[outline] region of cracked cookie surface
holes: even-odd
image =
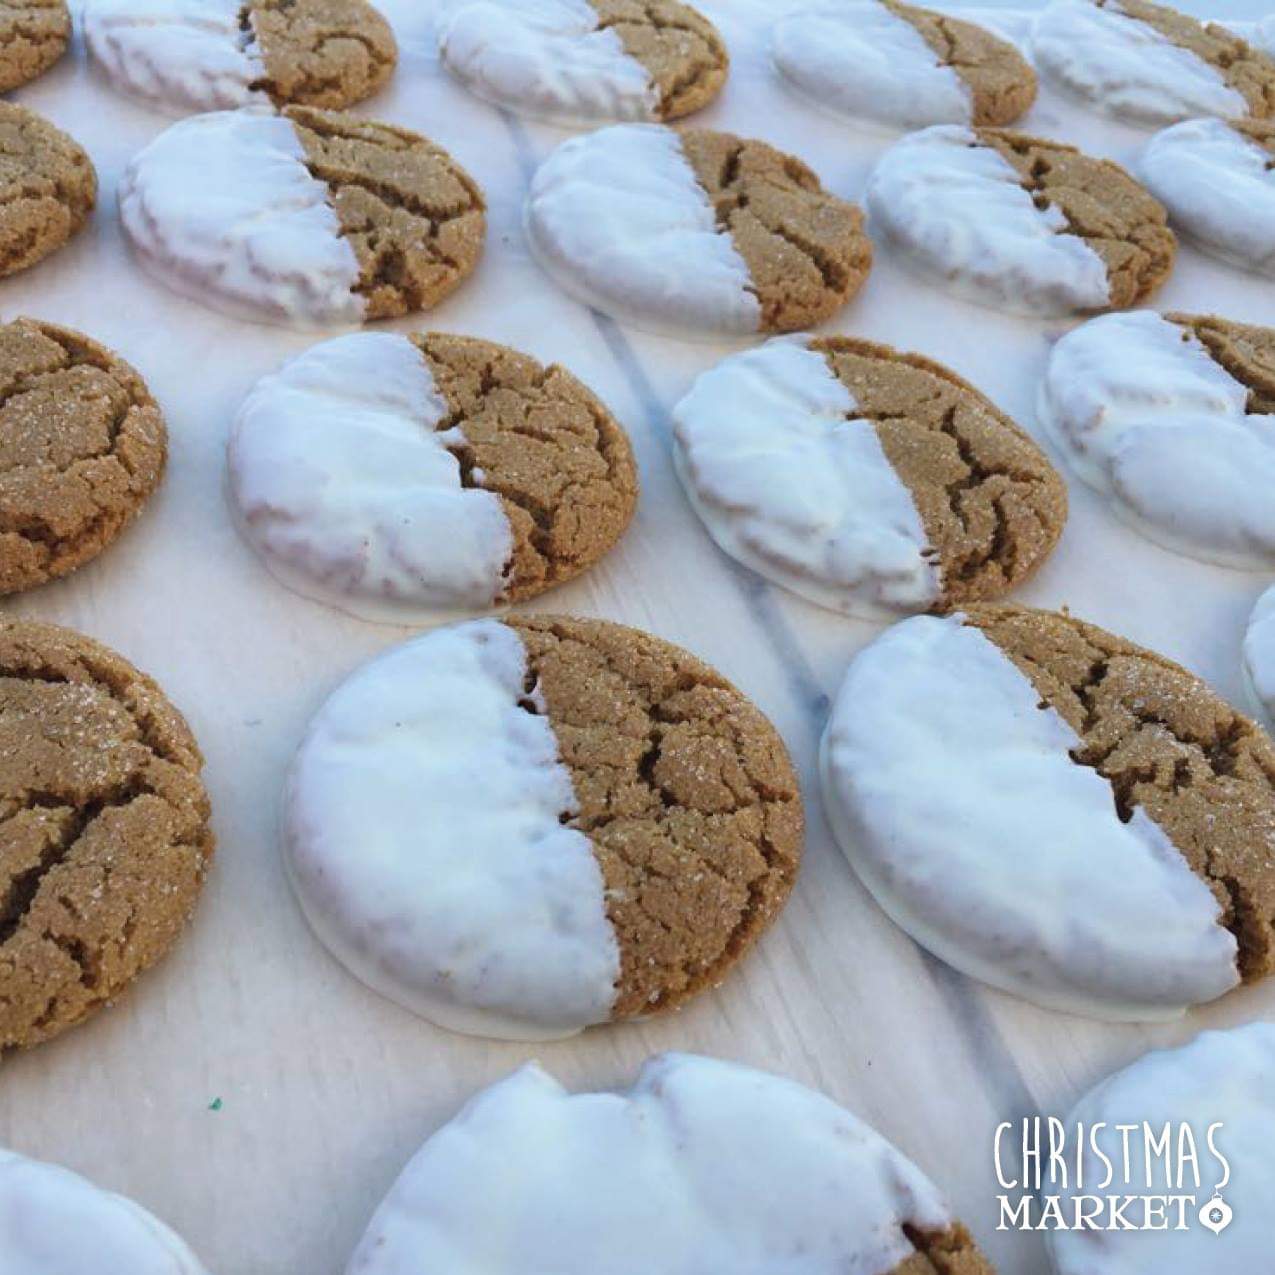
[[[31,319],[19,319],[0,327],[0,593],[12,593],[66,574],[103,551],[135,517],[163,476],[167,453],[167,433],[162,414],[140,376],[127,363],[80,333]]]
[[[33,622],[0,622],[0,947],[0,1048],[34,1045],[73,1026],[118,996],[141,972],[165,955],[193,910],[213,849],[208,800],[200,778],[202,756],[184,720],[156,684],[112,651],[70,630]]]
[[[1,0],[0,5],[0,92],[9,91],[38,77],[62,57],[66,50],[71,32],[71,20],[65,0]]]

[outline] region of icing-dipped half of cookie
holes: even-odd
[[[883,155],[870,176],[866,197],[872,225],[899,251],[906,263],[979,303],[1016,312],[1053,316],[1127,308],[1142,301],[1168,277],[1177,255],[1165,208],[1121,167],[1110,160],[1093,158],[1068,145],[1006,130],[937,125],[902,138]]]
[[[347,1267],[349,1275],[397,1275],[408,1270],[481,1270],[490,1275],[552,1270],[559,1275],[696,1275],[707,1272],[897,1275],[992,1275],[992,1268],[932,1182],[877,1132],[828,1098],[791,1080],[709,1057],[672,1053],[648,1058],[631,1088],[621,1093],[571,1093],[533,1062],[479,1093],[413,1157],[381,1203]]]
[[[980,605],[942,617],[913,617],[888,630],[854,659],[833,709],[822,747],[822,783],[829,819],[846,856],[886,912],[918,942],[970,976],[1052,1008],[1104,1018],[1146,1020],[1171,1017],[1275,971],[1275,744],[1258,726],[1229,707],[1195,676],[1162,657],[1065,615],[1010,606]]]
[[[762,142],[706,130],[677,131],[657,125],[616,125],[566,141],[548,156],[533,177],[524,213],[529,244],[544,270],[571,295],[609,315],[643,328],[712,336],[800,330],[832,316],[862,287],[872,260],[860,208],[825,191],[816,174],[801,161]]]
[[[759,711],[718,674],[693,656],[650,635],[605,621],[523,616],[505,621],[479,620],[436,629],[365,664],[337,689],[315,716],[293,762],[285,799],[285,854],[297,896],[319,939],[368,986],[436,1024],[469,1034],[528,1040],[564,1037],[595,1024],[668,1010],[718,983],[774,919],[791,890],[803,843],[803,811],[798,785],[781,739]]]
[[[942,123],[1007,126],[1020,118],[1034,103],[1038,86],[1033,68],[1013,44],[977,24],[894,0],[815,0],[784,13],[771,30],[771,53],[779,73],[813,104],[842,116],[907,129]]]
[[[451,293],[475,269],[485,238],[485,201],[476,183],[446,151],[415,132],[345,113],[291,105],[279,114],[248,108],[197,115],[171,125],[130,161],[119,183],[119,211],[125,234],[142,266],[163,284],[200,302],[246,318],[304,328],[342,326],[429,309]]]
[[[1275,733],[1275,586],[1271,586],[1258,598],[1247,624],[1242,653],[1242,673],[1253,709],[1269,730]]]
[[[781,338],[732,356],[702,375],[674,411],[674,460],[688,498],[721,549],[773,581],[831,610],[879,620],[998,596],[1032,576],[1060,537],[1068,513],[1065,484],[1030,437],[976,389],[937,362],[854,338]]]
[[[638,474],[626,432],[602,403],[570,373],[489,341],[449,335],[359,332],[316,345],[258,383],[239,410],[228,443],[229,494],[240,530],[274,576],[293,590],[369,620],[402,624],[432,622],[490,611],[529,598],[584,572],[613,547],[630,522],[638,500]]]
[[[719,94],[730,67],[726,46],[713,24],[691,5],[674,0],[454,0],[440,12],[438,45],[441,63],[474,95],[523,115],[568,124],[600,124],[612,121],[669,121],[701,109]]]

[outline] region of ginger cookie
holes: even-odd
[[[16,1275],[39,1272],[60,1275],[97,1275],[108,1272],[132,1275],[208,1275],[187,1244],[158,1219],[131,1200],[115,1194],[58,1165],[36,1161],[0,1147],[0,1251],[5,1261],[5,1270]]]
[[[1040,315],[1061,315],[1126,308],[1146,299],[1170,274],[1177,249],[1165,209],[1122,168],[1109,160],[1092,158],[1070,146],[1003,130],[938,125],[903,138],[884,154],[870,177],[867,199],[873,223],[919,271],[942,280],[981,305]]]
[[[388,81],[397,61],[397,44],[388,22],[368,0],[163,0],[88,0],[83,16],[85,39],[91,56],[114,88],[168,112],[186,114],[239,107],[295,104],[336,109],[347,107],[376,93]]]
[[[1203,250],[1244,270],[1275,276],[1275,122],[1205,118],[1181,122],[1155,135],[1141,156],[1138,173],[1149,189],[1166,206],[1173,225]]]
[[[0,844],[0,1048],[32,1045],[58,1035],[115,999],[139,974],[167,953],[194,909],[213,850],[208,801],[200,776],[203,759],[185,721],[156,684],[111,650],[71,630],[34,622],[0,621],[0,814],[6,829]]]
[[[736,1271],[762,1275],[992,1275],[992,1268],[931,1181],[876,1131],[823,1095],[785,1078],[709,1057],[672,1053],[647,1058],[633,1086],[624,1092],[571,1094],[534,1061],[478,1094],[410,1160],[376,1212],[347,1268],[349,1275],[394,1275],[411,1270],[480,1270],[489,1275],[551,1270],[557,1275],[681,1275]]]
[[[668,121],[701,109],[718,95],[728,75],[729,59],[726,46],[713,24],[693,7],[678,0],[463,0],[446,15],[439,33],[440,62],[474,95],[517,113],[554,122],[596,124],[611,121]]]
[[[240,529],[272,573],[290,588],[365,618],[396,623],[428,622],[492,609],[536,595],[585,571],[614,545],[632,518],[638,495],[637,471],[627,435],[605,406],[569,372],[484,340],[433,333],[409,336],[365,331],[314,346],[259,383],[247,398],[232,429],[228,451],[230,493]]]
[[[831,610],[878,619],[996,597],[1031,576],[1055,546],[1067,517],[1066,486],[1032,439],[976,389],[946,368],[920,356],[850,337],[782,338],[728,358],[702,375],[674,410],[674,460],[689,499],[717,544],[728,554],[775,582]]]
[[[797,159],[760,142],[705,130],[679,132],[658,125],[617,125],[566,141],[550,154],[533,176],[526,207],[526,229],[532,250],[548,274],[569,293],[598,310],[641,327],[715,335],[799,330],[830,317],[860,288],[870,268],[871,250],[859,208],[824,191],[816,174]]]
[[[312,721],[289,774],[284,811],[285,854],[299,901],[319,939],[368,986],[436,1024],[465,1033],[523,1041],[564,1037],[595,1024],[665,1011],[720,983],[777,915],[792,887],[804,839],[801,795],[783,743],[766,719],[742,694],[696,657],[648,634],[606,621],[520,615],[504,621],[476,620],[432,630],[365,663],[334,692]]]
[[[1266,118],[1275,114],[1275,59],[1226,27],[1197,19],[1148,0],[1055,0],[1035,20],[1031,44],[1038,66],[1061,84],[1111,114],[1139,123],[1162,124],[1193,117],[1208,116],[1232,119],[1248,116]]]
[[[1088,1226],[1046,1231],[1057,1275],[1201,1275],[1205,1272],[1259,1271],[1268,1264],[1275,1241],[1275,1220],[1268,1205],[1272,1147],[1275,1143],[1275,1024],[1256,1022],[1227,1030],[1204,1032],[1181,1047],[1152,1051],[1094,1087],[1074,1106],[1065,1123],[1068,1130],[1083,1129],[1077,1162],[1081,1183],[1074,1179],[1060,1191],[1063,1217],[1072,1218],[1078,1205],[1093,1211],[1092,1201],[1079,1201],[1079,1195],[1100,1195],[1109,1163],[1122,1192],[1132,1193],[1120,1212],[1125,1224],[1108,1227],[1109,1207]],[[1151,1151],[1149,1141],[1168,1128],[1172,1132],[1169,1156]],[[1124,1137],[1132,1130],[1126,1179]]]
[[[113,353],[78,332],[23,317],[0,327],[0,594],[16,592],[67,574],[107,548],[136,516],[163,476],[167,455],[167,432],[162,414],[138,372]]]
[[[1141,311],[1100,317],[1071,331],[1054,345],[1039,396],[1038,417],[1045,431],[1076,475],[1108,500],[1116,513],[1141,533],[1176,552],[1233,567],[1257,570],[1275,566],[1275,331],[1217,317]]]
[[[1049,1007],[1105,1018],[1143,1020],[1171,1017],[1275,971],[1275,744],[1258,726],[1229,707],[1193,674],[1157,654],[1063,614],[982,603],[944,617],[915,616],[888,630],[852,662],[825,734],[822,757],[824,796],[835,835],[857,872],[887,913],[920,943],[966,974]]]
[[[247,108],[192,117],[172,125],[129,162],[119,186],[121,223],[141,264],[163,283],[184,295],[243,317],[307,328],[357,323],[431,308],[452,292],[474,268],[482,251],[486,208],[478,186],[445,150],[410,130],[341,113],[294,106],[276,115]]]
[[[39,77],[62,57],[67,48],[71,33],[71,20],[66,0],[6,0],[0,7],[0,92],[7,92]]]
[[[942,123],[1007,126],[1030,110],[1037,93],[1036,73],[1014,45],[977,24],[893,0],[817,0],[784,15],[771,30],[771,50],[776,67],[788,82],[814,104],[843,116],[907,130]]]

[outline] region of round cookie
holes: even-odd
[[[1139,123],[1162,124],[1191,117],[1210,116],[1231,119],[1249,116],[1264,118],[1275,114],[1275,59],[1226,28],[1214,23],[1205,23],[1149,0],[1054,0],[1034,21],[1031,46],[1038,66],[1057,81],[1107,112]]]
[[[114,87],[153,106],[182,114],[240,107],[296,104],[340,110],[372,95],[386,83],[397,61],[397,44],[388,22],[367,0],[156,0],[88,0],[83,17],[85,40],[91,56]]]
[[[758,1275],[928,1275],[991,1275],[992,1268],[926,1176],[874,1130],[821,1094],[790,1080],[709,1057],[672,1053],[648,1058],[628,1091],[572,1095],[534,1062],[479,1093],[412,1158],[375,1213],[347,1268],[349,1275],[393,1275],[410,1270],[480,1270],[490,1275],[552,1270],[557,1275],[682,1275],[734,1271]]]
[[[1275,971],[1275,745],[1257,725],[1232,710],[1192,674],[1162,657],[1069,616],[1014,606],[981,604],[944,617],[917,616],[890,628],[853,660],[832,712],[822,747],[823,793],[833,831],[859,876],[886,912],[920,944],[971,976],[1049,1007],[1102,1018],[1144,1020],[1171,1017]]]
[[[81,333],[23,317],[0,327],[0,526],[0,594],[13,593],[64,575],[103,552],[136,516],[163,476],[167,455],[167,433],[163,416],[141,377],[131,366]]]
[[[66,51],[71,36],[71,20],[66,0],[8,0],[0,9],[0,92],[7,92],[29,82],[41,75],[60,59]]]
[[[600,401],[568,372],[488,341],[440,334],[363,333],[339,337],[312,348],[257,384],[238,414],[228,444],[229,487],[238,525],[271,572],[289,588],[365,618],[397,623],[429,622],[487,610],[534,596],[586,570],[614,545],[632,518],[638,495],[638,475],[626,433]]]
[[[37,113],[11,102],[0,101],[0,278],[32,266],[63,245],[82,228],[96,204],[97,175],[87,154],[74,140]]]
[[[363,982],[421,1016],[452,1030],[505,1039],[536,1040],[568,1036],[594,1024],[664,1011],[717,984],[771,923],[791,889],[801,853],[803,822],[800,792],[782,741],[760,712],[718,674],[690,654],[637,630],[598,620],[519,616],[505,621],[477,620],[437,629],[392,649],[356,671],[321,707],[301,744],[286,787],[284,830],[287,862],[298,898],[318,938]]]
[[[525,213],[528,241],[543,268],[562,287],[587,305],[641,327],[712,335],[799,330],[830,317],[861,287],[871,264],[871,248],[858,207],[825,192],[815,174],[800,161],[761,142],[705,130],[679,132],[656,125],[630,124],[611,127],[565,141],[542,163],[532,180]]]
[[[1249,120],[1225,121],[1207,118],[1181,122],[1155,135],[1141,156],[1138,173],[1149,189],[1166,206],[1173,224],[1204,250],[1247,271],[1275,275],[1275,123]]]
[[[1258,600],[1248,622],[1243,645],[1242,667],[1245,683],[1254,710],[1270,732],[1275,733],[1275,585],[1264,592]]]
[[[131,160],[120,181],[119,200],[122,226],[141,264],[162,283],[191,298],[242,317],[304,328],[344,325],[431,308],[454,290],[478,263],[485,232],[485,205],[480,189],[448,153],[417,133],[352,115],[294,106],[276,115],[249,108],[194,116],[172,125]]]
[[[1271,1151],[1275,1138],[1275,1025],[1256,1022],[1229,1030],[1204,1032],[1182,1047],[1153,1051],[1104,1081],[1080,1099],[1067,1118],[1067,1129],[1083,1128],[1086,1141],[1076,1172],[1083,1173],[1083,1194],[1101,1194],[1108,1164],[1114,1167],[1110,1190],[1133,1194],[1122,1211],[1127,1226],[1049,1230],[1047,1236],[1057,1275],[1199,1275],[1203,1272],[1261,1271],[1268,1264],[1275,1239],[1275,1224],[1269,1206]],[[1174,1172],[1167,1171],[1165,1157],[1144,1150],[1144,1142],[1167,1129],[1171,1131]],[[1231,1214],[1222,1229],[1205,1226],[1205,1212],[1219,1195]],[[1063,1216],[1074,1215],[1075,1181],[1061,1191]],[[1124,1178],[1124,1130],[1132,1131],[1129,1152],[1130,1177]],[[1190,1126],[1190,1142],[1180,1131]],[[1163,1196],[1175,1200],[1165,1210]],[[1194,1167],[1187,1153],[1195,1148]],[[1184,1206],[1174,1198],[1186,1195]]]
[[[674,461],[689,498],[716,543],[728,554],[775,582],[831,610],[878,619],[997,596],[1031,576],[1056,544],[1066,519],[1067,489],[1042,452],[1023,431],[975,388],[938,363],[855,338],[782,338],[729,357],[700,377],[674,411]]]
[[[842,116],[907,129],[941,123],[1008,125],[1019,119],[1032,106],[1037,92],[1036,75],[1014,45],[976,24],[894,0],[817,0],[784,14],[771,30],[771,52],[778,70],[805,98]]]
[[[1141,301],[1159,286],[1171,271],[1177,247],[1164,208],[1121,168],[1109,160],[1094,159],[1069,146],[1008,131],[938,125],[904,137],[884,154],[869,179],[867,200],[872,223],[921,272],[941,280],[976,302],[1012,311],[1055,316],[1129,307]]]
[[[7,1275],[102,1275],[107,1272],[131,1275],[208,1275],[184,1241],[158,1219],[131,1200],[105,1190],[61,1166],[36,1161],[0,1147],[0,1251]]]
[[[213,850],[208,799],[201,781],[202,756],[182,716],[154,682],[109,649],[73,631],[35,622],[5,621],[0,623],[0,816],[6,832],[0,847],[0,1050],[51,1039],[117,998],[140,973],[168,952],[194,908]]]
[[[691,6],[676,0],[461,0],[445,14],[438,37],[441,63],[474,95],[514,112],[554,122],[596,124],[611,121],[667,121],[687,115],[711,103],[724,85],[730,64],[726,46],[712,23]]]
[[[1141,533],[1168,548],[1193,557],[1242,569],[1271,569],[1275,562],[1275,379],[1275,329],[1246,325],[1216,317],[1140,311],[1100,317],[1069,332],[1054,345],[1039,396],[1038,417],[1048,436],[1078,477],[1109,501],[1114,512]]]

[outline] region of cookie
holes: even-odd
[[[160,281],[182,294],[238,316],[304,328],[344,325],[405,314],[437,305],[474,269],[483,246],[486,208],[480,189],[448,153],[417,133],[351,115],[290,106],[279,116],[248,108],[191,117],[170,126],[129,162],[119,186],[120,220],[140,263]]]
[[[60,59],[66,51],[71,33],[71,19],[65,0],[7,0],[0,10],[0,92],[6,92],[25,84],[41,75]]]
[[[702,375],[674,410],[674,461],[688,497],[713,538],[724,551],[769,579],[828,609],[878,620],[1000,595],[1032,575],[1056,544],[1067,516],[1067,489],[1042,452],[1021,429],[972,386],[938,363],[855,338],[783,338],[730,357]]]
[[[873,1129],[819,1093],[784,1078],[712,1058],[676,1053],[650,1057],[626,1092],[571,1094],[534,1062],[479,1093],[411,1159],[374,1215],[347,1268],[350,1275],[391,1275],[410,1270],[480,1270],[490,1275],[552,1270],[557,1275],[634,1275],[742,1271],[755,1275],[863,1273],[867,1275],[991,1275],[992,1268],[926,1176]]]
[[[1275,275],[1275,122],[1240,120],[1229,122],[1207,118],[1181,122],[1153,136],[1138,164],[1140,178],[1167,209],[1173,225],[1204,250],[1247,271]]]
[[[1129,307],[1148,297],[1165,279],[1173,267],[1176,245],[1164,208],[1120,167],[1109,160],[1092,158],[1067,145],[1008,131],[940,125],[906,136],[886,152],[869,178],[867,201],[873,225],[921,272],[938,278],[976,302],[1012,311],[1053,316]]]
[[[1166,547],[1189,556],[1242,569],[1272,569],[1275,560],[1275,374],[1275,329],[1246,325],[1215,317],[1141,311],[1098,318],[1071,331],[1054,345],[1039,396],[1038,417],[1045,432],[1077,476],[1108,500],[1114,512],[1138,531]]]
[[[824,191],[816,175],[799,160],[762,143],[704,129],[681,133],[656,125],[616,125],[568,140],[551,153],[534,175],[525,211],[528,240],[543,269],[564,289],[589,306],[640,327],[715,335],[799,330],[830,317],[861,287],[870,266],[871,252],[859,208]]]
[[[200,778],[203,758],[182,716],[152,681],[111,650],[73,631],[36,622],[0,621],[0,815],[6,830],[0,845],[0,1050],[51,1039],[117,998],[140,973],[167,953],[194,908],[213,850],[208,800]]]
[[[11,102],[0,101],[0,277],[14,274],[33,265],[62,246],[81,229],[95,206],[97,193],[97,174],[87,154],[74,140],[37,113]]]
[[[1199,1275],[1203,1272],[1258,1272],[1269,1263],[1275,1232],[1269,1201],[1271,1148],[1275,1143],[1275,1024],[1257,1022],[1228,1030],[1205,1032],[1181,1047],[1152,1051],[1099,1084],[1079,1100],[1065,1122],[1068,1130],[1084,1129],[1077,1171],[1085,1184],[1078,1193],[1074,1178],[1061,1192],[1063,1216],[1073,1217],[1076,1194],[1101,1194],[1109,1163],[1114,1170],[1112,1189],[1132,1194],[1122,1211],[1126,1226],[1046,1231],[1057,1275]],[[1157,1137],[1170,1130],[1172,1171],[1166,1168],[1166,1155],[1144,1150],[1144,1140]],[[1128,1179],[1124,1179],[1124,1139],[1130,1131]],[[1227,1212],[1207,1216],[1223,1198]]]
[[[1243,644],[1242,667],[1245,684],[1255,713],[1271,733],[1275,733],[1275,585],[1264,592],[1258,600],[1248,622]]]
[[[713,24],[694,8],[677,0],[462,0],[444,16],[439,34],[440,62],[471,92],[487,101],[520,114],[553,122],[596,124],[611,121],[668,121],[697,111],[716,98],[726,80],[729,64],[727,48]]]
[[[971,976],[1046,1006],[1098,1017],[1137,1020],[1169,1017],[1275,971],[1275,747],[1259,727],[1224,704],[1203,682],[1164,658],[1064,614],[983,603],[945,617],[915,616],[889,629],[853,661],[834,707],[822,750],[824,798],[835,834],[859,875],[886,912],[919,943]]]
[[[1031,108],[1037,93],[1036,75],[1014,45],[976,24],[893,0],[850,0],[840,3],[817,0],[783,15],[771,31],[771,53],[777,69],[796,90],[815,104],[846,117],[907,129],[942,123],[996,125],[1012,124]]]
[[[229,491],[241,530],[271,572],[289,588],[365,618],[398,623],[434,622],[527,599],[586,570],[612,547],[632,519],[639,482],[627,435],[603,404],[570,373],[489,341],[433,333],[409,336],[365,331],[317,345],[261,381],[247,398],[232,429],[228,450]]]
[[[22,1275],[46,1272],[50,1275],[102,1275],[105,1271],[136,1275],[208,1275],[205,1269],[185,1243],[161,1221],[132,1201],[105,1190],[61,1166],[36,1161],[0,1147],[0,1250],[6,1272]]]
[[[397,44],[387,21],[367,0],[151,0],[88,0],[83,17],[85,40],[91,56],[113,87],[150,105],[174,113],[185,114],[241,107],[297,104],[340,110],[373,95],[388,81],[397,61]]]
[[[1226,28],[1214,23],[1204,23],[1168,7],[1143,0],[1055,0],[1037,18],[1032,31],[1032,47],[1037,65],[1059,83],[1111,114],[1139,123],[1163,124],[1201,115],[1231,119],[1249,116],[1264,118],[1275,114],[1275,59]]]
[[[163,416],[141,377],[127,363],[83,334],[36,320],[23,318],[0,326],[0,595],[26,589],[64,575],[93,558],[113,542],[138,513],[163,476],[167,455],[167,433]]]
[[[782,742],[761,713],[713,670],[683,650],[636,630],[598,620],[521,616],[504,621],[476,620],[430,631],[368,662],[337,689],[313,719],[290,772],[283,815],[287,861],[298,898],[318,937],[359,979],[417,1014],[454,1031],[532,1041],[567,1036],[594,1024],[669,1010],[718,983],[770,924],[791,890],[801,851],[803,822],[799,789]]]

